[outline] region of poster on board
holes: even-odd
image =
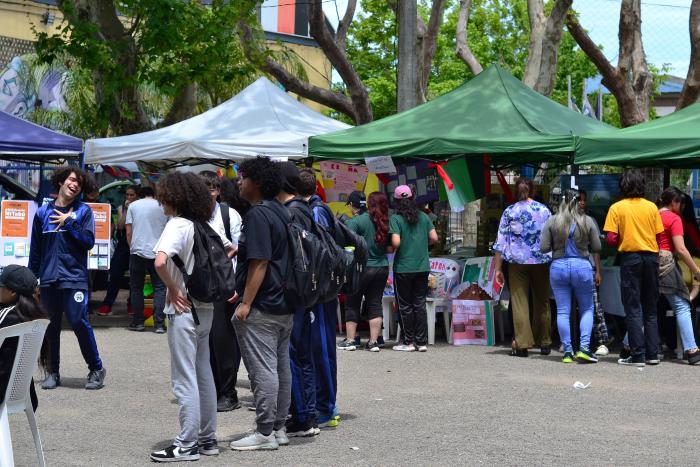
[[[110,264],[111,223],[111,206],[107,203],[85,203],[92,209],[95,227],[95,243],[92,249],[88,253],[88,269],[95,270],[109,270]]]
[[[0,257],[0,267],[4,267],[11,264],[28,265],[29,253],[31,237],[31,231],[34,215],[37,209],[36,203],[32,201],[3,200],[0,207],[0,242],[2,245],[2,254]]]
[[[412,163],[397,165],[397,174],[390,176],[389,183],[386,188],[390,195],[398,185],[409,185],[414,195],[414,199],[419,203],[427,203],[439,200],[439,195],[438,182],[442,183],[439,179],[434,168],[429,168],[429,161],[418,161]]]
[[[359,190],[363,190],[368,173],[367,167],[363,165],[352,165],[343,163],[327,161],[322,161],[320,166],[323,184],[328,202],[346,202],[349,194],[354,191]]]

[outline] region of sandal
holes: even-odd
[[[511,346],[511,350],[510,355],[512,356],[525,358],[528,357],[528,349],[521,349],[517,348],[517,344],[516,344],[515,340],[513,340]]]

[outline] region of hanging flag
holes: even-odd
[[[587,116],[592,118],[597,119],[597,115],[590,102],[587,95],[584,95],[583,102],[583,104],[581,112],[584,116]]]
[[[575,102],[572,96],[571,83],[571,76],[569,75],[567,76],[568,100],[568,106],[570,109],[580,113],[580,111]]]

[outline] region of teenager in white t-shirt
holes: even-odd
[[[214,312],[212,304],[188,301],[184,278],[172,260],[176,254],[182,260],[188,273],[192,271],[194,264],[193,244],[194,226],[192,221],[210,222],[213,204],[207,188],[201,178],[195,174],[174,172],[165,176],[159,184],[158,197],[167,215],[171,216],[154,250],[156,254],[155,266],[167,289],[165,313],[168,317],[168,342],[171,354],[172,390],[178,401],[179,408],[180,432],[170,447],[151,453],[151,459],[157,462],[199,459],[200,454],[215,455],[219,453],[216,437],[216,391],[210,364],[209,337]],[[191,312],[194,305],[199,322],[197,326]]]

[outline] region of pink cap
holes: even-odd
[[[401,199],[408,198],[412,197],[412,192],[409,186],[407,185],[400,185],[395,188],[394,193],[394,198],[397,199]]]

